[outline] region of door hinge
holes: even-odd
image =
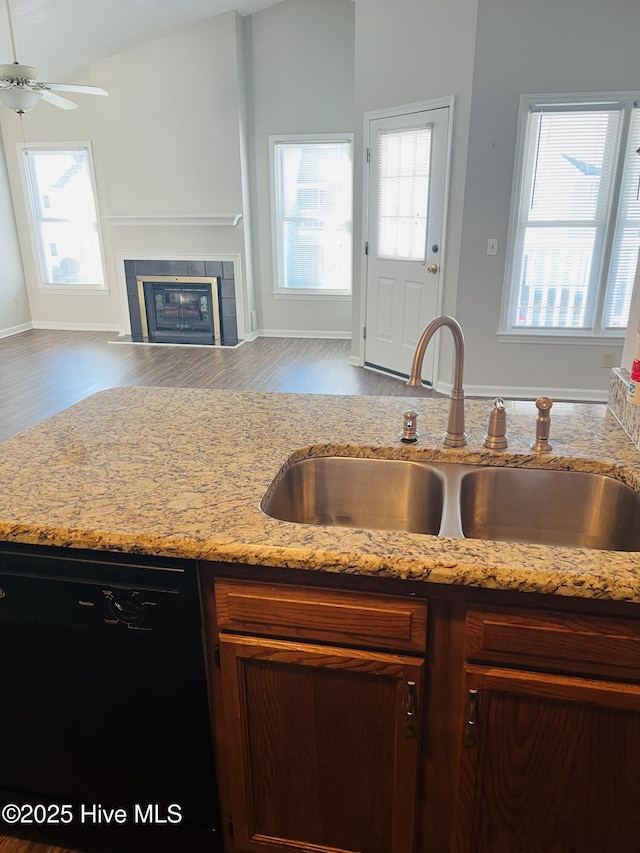
[[[219,644],[215,644],[213,650],[215,667],[220,670],[220,648]]]
[[[364,245],[364,254],[367,255],[368,255],[369,251],[369,244],[367,240]]]
[[[366,150],[366,162],[369,163],[370,163],[371,153],[371,151],[369,147]]]
[[[367,328],[365,325],[363,328],[363,339],[366,340],[367,334]]]
[[[228,819],[227,829],[229,838],[233,838],[234,834],[233,820],[231,815]]]

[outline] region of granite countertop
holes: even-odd
[[[551,413],[552,454],[532,454],[529,450],[537,413],[533,402],[506,402],[509,447],[505,452],[487,451],[482,446],[489,410],[488,401],[466,400],[468,446],[447,451],[441,445],[449,404],[446,399],[337,396],[130,387],[100,392],[0,445],[0,541],[119,551],[387,577],[566,596],[640,602],[640,553],[612,552],[298,524],[279,521],[263,514],[259,501],[276,474],[293,453],[361,455],[533,467],[571,468],[607,473],[640,490],[640,454],[604,404],[555,403]],[[407,446],[398,441],[403,409],[417,409],[420,442]]]

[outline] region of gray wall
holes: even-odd
[[[442,310],[460,318],[467,341],[466,385],[470,391],[528,396],[565,390],[572,396],[605,395],[609,373],[600,367],[602,344],[578,345],[503,343],[496,338],[501,301],[519,94],[640,89],[640,7],[635,0],[409,0],[288,0],[241,20],[234,12],[197,27],[191,27],[95,65],[87,82],[106,85],[110,99],[83,99],[82,108],[69,114],[44,104],[23,119],[28,139],[93,140],[103,216],[212,215],[246,213],[239,227],[105,224],[110,257],[107,266],[116,296],[116,253],[155,252],[158,247],[196,253],[233,251],[253,263],[259,328],[268,333],[353,335],[353,359],[361,358],[363,115],[368,111],[455,95],[452,167]],[[353,315],[348,302],[294,302],[273,297],[267,136],[271,133],[355,132],[354,195],[354,284]],[[72,324],[117,323],[119,301],[90,298],[46,299],[33,292],[34,320]],[[0,251],[0,330],[29,319],[12,228],[2,231]],[[18,117],[5,110],[0,115],[28,286],[33,265],[14,145],[23,132]],[[169,75],[160,91],[151,82],[179,63],[195,65],[188,98],[179,77]],[[448,342],[443,342],[439,381],[448,384],[451,375]],[[247,104],[247,165],[243,162],[245,69]],[[8,208],[6,179],[0,162],[0,204]],[[488,237],[499,238],[498,256],[485,255]],[[20,309],[12,308],[16,289]],[[245,308],[253,310],[250,293]]]
[[[354,308],[353,361],[362,360],[362,232],[363,114],[369,111],[453,95],[455,99],[454,128],[446,255],[443,277],[443,310],[447,313],[455,313],[467,144],[469,125],[477,0],[392,0],[356,0],[355,68],[356,158],[354,195],[356,207],[354,230]],[[443,356],[440,361],[441,374],[448,383],[450,377],[450,347],[448,339],[442,335]]]
[[[0,229],[0,336],[22,330],[30,325],[31,319],[27,294],[24,279],[17,233],[13,212],[6,164],[0,138],[0,221],[3,225]]]
[[[2,107],[0,118],[33,323],[43,327],[117,330],[124,326],[124,272],[122,258],[167,257],[203,258],[244,256],[244,218],[236,227],[215,224],[215,217],[231,217],[243,212],[241,165],[242,100],[238,34],[243,19],[233,11],[94,64],[83,82],[99,84],[109,92],[107,99],[77,95],[78,110],[64,111],[43,102],[21,119]],[[37,283],[37,272],[16,146],[24,137],[29,141],[92,142],[109,293],[42,292]],[[246,308],[252,307],[245,291]]]
[[[264,334],[284,334],[351,336],[351,301],[342,299],[274,296],[268,146],[269,134],[353,133],[354,115],[353,96],[354,4],[348,0],[287,0],[244,19],[249,140],[254,282],[259,315],[260,331]]]
[[[460,262],[456,313],[465,331],[468,355],[465,381],[468,388],[507,393],[521,391],[524,396],[565,389],[569,396],[590,396],[588,389],[600,389],[605,399],[610,371],[601,367],[602,350],[614,351],[619,365],[622,346],[595,344],[585,345],[508,343],[497,341],[504,272],[519,98],[520,94],[632,90],[640,90],[640,6],[637,0],[538,0],[479,0]],[[500,250],[495,258],[485,255],[489,237],[498,237]]]

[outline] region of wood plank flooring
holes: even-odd
[[[208,347],[148,346],[119,343],[115,335],[106,333],[33,330],[0,340],[0,440],[4,440],[92,394],[111,387],[136,385],[143,386],[188,387],[332,394],[396,396],[440,396],[428,390],[408,388],[402,380],[349,364],[350,341],[335,340],[262,338],[233,349]],[[26,839],[0,835],[0,853],[83,853],[69,847],[52,846],[38,833]],[[99,853],[113,853],[107,849]]]
[[[136,385],[147,386],[184,387],[358,395],[403,396],[441,396],[429,390],[409,388],[403,380],[349,364],[350,341],[340,340],[263,338],[234,348],[137,345],[117,342],[117,335],[108,333],[32,330],[0,340],[0,441],[5,439],[94,393],[111,387]]]

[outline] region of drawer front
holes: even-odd
[[[611,619],[598,617],[552,614],[534,614],[523,612],[473,609],[467,612],[466,627],[466,657],[469,662],[507,664],[520,667],[525,666],[574,674],[599,675],[640,680],[640,621]]]
[[[305,639],[402,651],[425,652],[426,646],[427,604],[423,601],[393,597],[273,585],[225,581],[215,581],[215,597],[218,626],[220,630],[255,634],[292,639]]]

